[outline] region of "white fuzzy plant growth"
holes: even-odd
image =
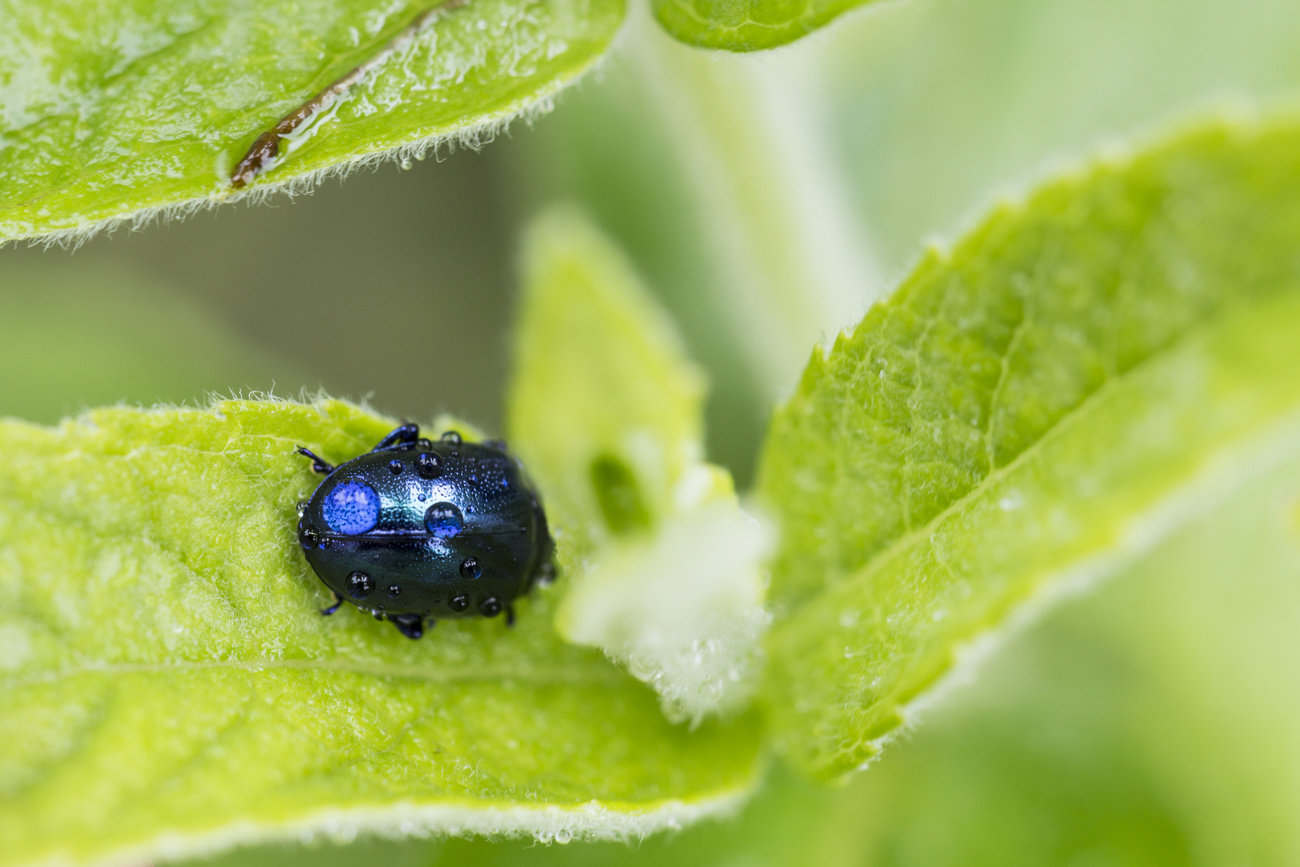
[[[734,497],[713,499],[668,518],[653,534],[606,547],[566,598],[557,615],[557,626],[568,641],[597,647],[659,693],[663,710],[671,720],[695,724],[711,713],[725,714],[739,709],[750,699],[761,659],[760,640],[769,620],[763,604],[766,589],[761,566],[770,546],[767,525],[740,509]]]

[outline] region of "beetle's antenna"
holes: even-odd
[[[335,467],[304,447],[297,447],[296,453],[305,456],[312,460],[312,470],[317,473],[328,476],[334,471]]]

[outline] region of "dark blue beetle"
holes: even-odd
[[[422,636],[426,622],[442,617],[496,616],[505,611],[508,625],[514,623],[512,601],[553,576],[553,546],[543,509],[520,467],[500,442],[467,443],[455,432],[446,432],[438,442],[420,438],[417,424],[403,424],[381,440],[373,450],[335,468],[305,448],[296,451],[312,460],[312,469],[328,477],[300,508],[298,539],[310,565],[335,596],[335,604],[321,612],[332,615],[345,600],[392,623],[412,640]]]

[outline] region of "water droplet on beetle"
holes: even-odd
[[[449,601],[449,608],[454,611],[459,612],[466,610],[469,607],[470,599],[468,595],[461,594],[451,598]]]
[[[460,572],[463,577],[471,580],[480,578],[482,574],[482,569],[481,565],[477,559],[473,557],[468,557],[460,564]]]
[[[436,454],[428,453],[421,453],[416,461],[416,466],[417,472],[422,478],[429,479],[436,478],[441,472],[441,468],[442,461]]]
[[[388,587],[388,592],[389,596],[395,598],[401,595],[402,589],[399,585],[394,584]]]
[[[480,603],[479,608],[480,612],[486,617],[494,617],[500,614],[502,610],[502,606],[499,600],[495,597],[487,597]]]
[[[398,459],[395,459],[389,462],[389,470],[394,475],[399,475],[402,473],[404,466],[402,461]]]
[[[309,500],[301,500],[296,504],[297,512],[297,516],[301,518],[309,504]]]
[[[425,515],[425,524],[428,531],[438,538],[452,538],[460,533],[464,525],[464,520],[460,509],[452,503],[441,502],[430,505]]]
[[[459,432],[452,430],[448,430],[442,434],[441,439],[443,442],[454,445],[459,445],[463,442],[462,437]]]
[[[373,579],[364,572],[354,571],[348,576],[347,583],[348,594],[355,599],[363,599],[369,596],[373,592],[375,585]]]

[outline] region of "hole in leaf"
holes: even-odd
[[[631,468],[617,456],[603,453],[592,461],[590,472],[593,487],[607,526],[617,536],[648,530],[651,525],[651,517]]]

